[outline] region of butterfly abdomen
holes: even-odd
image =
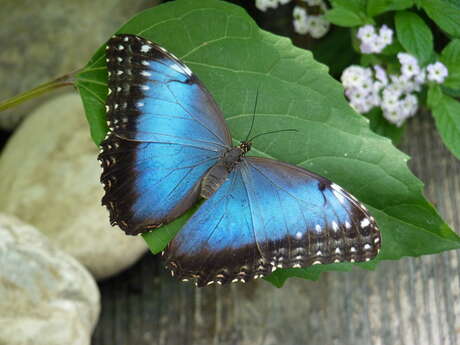
[[[234,147],[224,153],[221,161],[214,166],[210,168],[204,177],[201,184],[201,192],[200,194],[202,198],[209,199],[226,180],[229,174],[240,160],[243,155],[243,152],[240,147]]]

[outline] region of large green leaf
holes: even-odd
[[[297,127],[299,133],[262,136],[253,143],[252,155],[275,158],[298,165],[330,178],[354,194],[368,206],[382,230],[383,244],[382,250],[376,261],[383,259],[398,259],[404,256],[434,253],[460,247],[460,239],[442,220],[431,205],[423,198],[421,182],[411,174],[406,165],[407,157],[392,146],[390,140],[375,134],[369,128],[368,120],[356,114],[347,104],[340,84],[328,75],[327,67],[315,61],[310,52],[295,47],[288,39],[260,30],[243,9],[225,2],[210,0],[183,0],[169,3],[141,12],[118,31],[137,34],[157,42],[178,56],[193,70],[209,89],[222,109],[236,144],[245,137],[250,125],[256,90],[259,94],[255,127],[257,132]],[[94,138],[98,144],[105,134],[104,119],[104,101],[107,93],[104,49],[101,47],[76,79],[76,85],[81,92]],[[152,250],[156,253],[163,248],[193,211],[176,221],[144,236]],[[288,276],[316,277],[318,272],[325,270],[348,270],[353,264],[338,264],[329,266],[277,271],[270,279],[279,286]]]
[[[396,32],[399,41],[404,48],[418,59],[422,65],[426,64],[434,54],[433,41],[433,36],[431,31],[427,24],[416,13],[405,11],[397,13],[395,17]]]

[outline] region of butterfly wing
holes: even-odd
[[[301,168],[285,163],[263,158],[244,158],[240,165],[230,173],[228,180],[194,214],[170,244],[165,254],[167,268],[182,279],[196,279],[199,287],[213,282],[221,284],[231,281],[245,281],[267,275],[277,268],[306,267],[312,265],[346,261],[351,262],[367,261],[376,256],[380,247],[380,234],[374,219],[363,205],[342,188],[327,179]]]
[[[106,51],[109,93],[106,104],[109,133],[101,145],[100,161],[103,169],[101,180],[105,188],[105,194],[102,200],[109,210],[112,224],[118,224],[126,233],[135,234],[158,227],[175,219],[188,209],[198,198],[201,179],[208,169],[216,163],[222,152],[230,146],[231,138],[220,110],[206,89],[189,68],[161,47],[143,38],[132,35],[116,35],[109,40]]]

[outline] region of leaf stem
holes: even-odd
[[[33,98],[37,97],[41,95],[57,88],[70,85],[74,85],[75,80],[74,77],[78,71],[76,71],[57,78],[53,80],[40,85],[30,90],[1,102],[0,103],[0,112],[13,107]]]

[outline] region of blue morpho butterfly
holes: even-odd
[[[380,247],[380,233],[374,219],[357,199],[333,182],[299,167],[275,160],[245,156],[251,148],[251,142],[243,142],[234,148],[222,113],[210,94],[190,69],[165,49],[143,38],[133,35],[121,34],[110,38],[106,49],[109,93],[106,104],[109,132],[101,145],[100,161],[103,169],[101,180],[106,192],[101,202],[108,208],[112,225],[117,225],[128,234],[133,235],[153,230],[176,219],[202,198],[206,199],[168,246],[164,253],[167,269],[182,280],[194,280],[198,286],[231,282],[244,282],[270,274],[277,268],[306,267],[312,265],[346,261],[351,262],[368,261],[377,255]]]

